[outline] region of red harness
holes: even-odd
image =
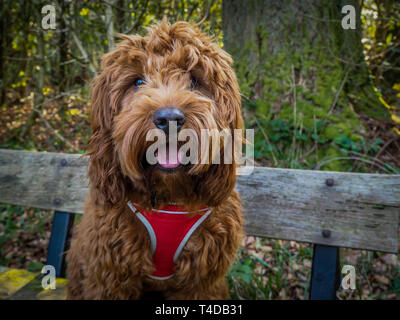
[[[135,204],[128,202],[130,209],[134,212],[144,225],[148,231],[151,243],[151,251],[153,255],[153,261],[156,269],[149,277],[160,280],[168,279],[174,275],[174,266],[183,248],[190,237],[196,229],[207,217],[212,210],[206,208],[199,210],[197,214],[191,217],[188,217],[189,212],[185,211],[183,206],[168,205],[160,209],[154,209],[150,212],[140,208]]]

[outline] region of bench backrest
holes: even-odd
[[[373,250],[397,253],[398,247],[398,233],[400,205],[400,175],[366,174],[266,168],[257,166],[251,175],[238,177],[237,188],[242,197],[246,220],[245,231],[250,235],[327,245],[331,246]],[[88,189],[87,169],[88,161],[87,157],[73,154],[66,154],[9,150],[0,149],[0,203],[13,204],[73,213],[83,213],[83,202]]]

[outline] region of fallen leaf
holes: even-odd
[[[397,255],[393,254],[386,254],[380,257],[380,259],[385,263],[391,266],[395,267],[395,266],[399,264]]]
[[[390,284],[390,280],[385,276],[381,275],[374,275],[375,280],[382,284],[388,285]]]

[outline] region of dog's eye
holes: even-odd
[[[191,76],[190,81],[190,89],[192,90],[197,88],[199,84],[197,79],[193,76]]]
[[[143,85],[144,84],[144,80],[140,78],[138,78],[134,80],[133,85],[136,89],[137,88]]]

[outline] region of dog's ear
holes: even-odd
[[[241,113],[241,98],[237,79],[232,67],[232,60],[229,54],[218,47],[219,60],[218,58],[218,72],[214,72],[214,82],[216,85],[214,88],[214,95],[217,106],[217,109],[219,122],[223,127],[219,129],[229,129],[231,133],[232,143],[232,156],[231,154],[232,164],[227,164],[223,163],[224,155],[224,149],[222,145],[220,154],[221,164],[212,164],[202,177],[200,184],[197,188],[198,194],[205,195],[208,206],[216,206],[226,199],[231,194],[236,182],[236,169],[238,165],[235,161],[234,150],[235,144],[233,141],[235,136],[234,129],[243,129],[244,125]]]
[[[88,143],[88,153],[90,157],[89,176],[92,189],[96,193],[91,196],[98,204],[107,205],[118,205],[125,197],[126,188],[128,183],[121,172],[117,154],[115,151],[112,136],[112,129],[114,117],[119,111],[123,90],[115,90],[116,83],[119,70],[118,65],[113,63],[123,54],[121,47],[103,56],[102,65],[103,71],[93,80],[92,85],[91,111],[90,118],[92,133]]]
[[[227,127],[225,128],[236,129],[243,129],[244,125],[241,113],[241,97],[236,75],[232,67],[233,61],[230,55],[225,50],[217,48],[219,57],[217,66],[218,70],[214,74],[214,83],[218,85],[214,86],[215,90],[214,95],[218,106],[219,117]]]

